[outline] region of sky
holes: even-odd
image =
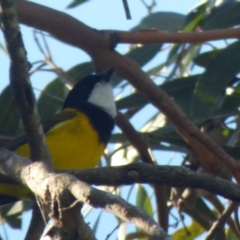
[[[126,30],[126,31],[137,25],[143,17],[147,15],[147,10],[141,2],[141,0],[129,0],[128,2],[132,17],[132,20],[127,20],[121,0],[92,0],[74,9],[66,9],[66,7],[71,1],[55,1],[43,0],[41,1],[33,1],[66,13],[76,18],[91,27],[101,30],[107,29]],[[47,41],[55,64],[59,67],[63,67],[64,71],[79,63],[91,60],[89,56],[82,51],[74,47],[66,45],[52,38],[48,38]],[[196,4],[200,2],[196,0],[186,0],[182,1],[174,0],[157,0],[157,5],[153,12],[162,11],[170,11],[185,14]],[[33,40],[33,29],[21,25],[21,29],[28,56],[28,60],[31,62],[35,62],[44,58]],[[53,73],[39,72],[32,75],[31,78],[32,84],[35,89],[36,96],[38,96],[40,92],[48,82],[52,80],[56,77]],[[30,217],[30,212],[24,214],[24,218],[22,230],[11,231],[11,230],[8,226],[0,227],[0,235],[5,235],[4,232],[6,231],[9,239],[23,239],[24,235],[28,226],[28,222]],[[9,63],[8,56],[0,49],[0,70],[1,74],[0,91],[8,84],[8,75]],[[105,213],[109,224],[101,227],[102,231],[98,231],[98,239],[103,239],[107,236],[100,235],[104,232],[104,234],[108,234],[116,225],[115,217],[110,214]],[[123,44],[116,48],[122,53],[126,53],[129,45]],[[172,157],[173,153],[165,153],[166,162]],[[0,34],[0,42],[2,45],[4,41],[2,34]],[[97,210],[94,214],[95,217],[101,211]],[[175,158],[175,164],[181,160],[176,158]],[[117,235],[113,235],[111,239],[115,239]],[[134,188],[133,192],[137,190]],[[125,193],[123,189],[123,196]]]

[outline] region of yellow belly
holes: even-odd
[[[48,132],[45,134],[47,144],[49,148],[52,157],[53,163],[53,167],[58,170],[67,169],[71,169],[88,168],[96,166],[100,158],[103,153],[105,146],[104,144],[100,142],[99,138],[96,131],[94,130],[89,121],[87,116],[79,112],[73,120],[69,120],[63,123],[58,124]],[[17,153],[24,156],[29,157],[29,148],[27,144],[26,144],[16,149]]]
[[[63,122],[65,123],[60,123],[55,126],[45,134],[47,144],[51,154],[53,162],[53,167],[58,170],[69,169],[73,169],[88,168],[95,167],[101,157],[105,148],[105,144],[101,143],[98,136],[96,131],[94,130],[89,121],[88,117],[78,111],[76,118]],[[15,197],[19,199],[24,199],[28,198],[32,195],[29,189],[24,186],[4,184],[0,184],[0,195],[4,195],[11,196]],[[29,157],[29,148],[27,144],[24,144],[16,149],[15,152],[23,156]]]

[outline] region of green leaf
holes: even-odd
[[[223,149],[232,157],[236,159],[239,159],[240,154],[240,150],[239,146],[222,146]]]
[[[190,46],[185,46],[181,52],[176,57],[176,62],[174,66],[174,68],[178,69],[177,75],[179,78],[182,77],[186,76],[186,74],[189,75],[189,71],[191,70],[193,66],[192,59],[199,54],[201,47],[201,45],[188,45]],[[167,80],[172,80],[171,78],[167,78]],[[171,75],[172,74],[168,75],[171,76]],[[184,47],[184,44],[183,45]]]
[[[167,143],[179,146],[186,146],[185,142],[175,131],[167,134],[157,134],[154,132],[149,134],[149,135],[147,134],[152,141],[158,141],[167,142]]]
[[[66,72],[67,75],[75,82],[79,81],[82,78],[93,73],[94,71],[93,67],[92,62],[86,62],[78,64],[67,71]]]
[[[130,58],[137,62],[140,66],[144,66],[147,63],[159,52],[162,45],[160,44],[149,44],[151,45],[146,45],[141,47],[137,47],[135,48],[131,51],[125,55],[125,56]]]
[[[41,93],[37,103],[38,110],[40,115],[42,119],[46,119],[55,114],[61,107],[63,103],[63,99],[64,99],[66,94],[64,94],[68,91],[64,84],[58,79],[55,79],[47,85],[43,91]]]
[[[238,110],[240,103],[240,85],[238,85],[235,89],[233,93],[231,95],[227,95],[225,98],[225,99],[221,107],[221,110],[225,111],[223,110],[230,112],[228,111]]]
[[[68,9],[76,7],[80,5],[81,4],[88,2],[90,0],[75,0],[67,6]]]
[[[181,29],[183,26],[185,19],[185,15],[173,12],[155,12],[142,19],[142,20],[139,25],[130,30],[133,31],[148,29],[152,29],[165,30],[170,30],[168,31],[174,30]]]
[[[150,15],[146,17],[142,20],[140,24],[133,28],[131,31],[135,31],[141,29],[148,28],[155,28],[161,30],[170,30],[168,31],[179,29],[182,25],[185,19],[185,16],[177,13],[167,12],[158,12]],[[142,47],[137,47],[133,49],[125,55],[125,56],[130,58],[138,63],[141,67],[148,63],[160,50],[162,46],[162,44],[149,44],[151,45],[140,46]],[[112,82],[113,86],[117,85],[123,80],[120,76],[114,75],[111,82]]]
[[[235,240],[239,240],[239,239],[235,234],[230,228],[227,228],[226,231],[226,239]]]
[[[156,135],[156,137],[154,139],[152,135],[150,136],[147,135],[149,134],[140,133],[145,140],[147,138],[148,143],[150,148],[154,150],[173,151],[184,153],[186,153],[186,147],[184,142],[180,138],[178,139],[171,138],[166,135],[167,136],[161,135]],[[121,143],[123,144],[127,142],[128,141],[124,134],[118,133],[117,134],[113,134],[109,142],[112,143],[116,144],[117,143]],[[158,132],[166,132],[166,128],[164,127],[157,129]],[[171,131],[175,131],[173,127],[172,127],[168,130]]]
[[[193,96],[191,106],[191,112],[193,120],[201,120],[210,117],[212,112],[217,109],[218,105],[218,98],[220,94],[224,92],[226,87],[240,70],[240,64],[239,66],[240,56],[240,42],[237,42],[230,45],[220,53],[217,56],[208,66],[204,74],[201,75],[197,81],[195,90]]]
[[[160,51],[162,44],[148,44],[150,45],[146,45],[139,47],[136,44],[136,47],[126,54],[125,53],[125,57],[131,58],[133,60],[138,63],[141,67],[148,63],[156,54]],[[118,85],[122,80],[123,80],[121,76],[114,74],[114,75],[111,81],[111,84],[114,86]]]
[[[24,205],[22,201],[19,201],[13,204],[6,205],[1,207],[1,215],[0,224],[2,224],[6,222],[13,228],[16,229],[20,229],[21,227],[22,222],[22,218],[21,217],[24,209]]]
[[[166,151],[182,153],[187,153],[186,149],[186,145],[181,147],[182,146],[179,146],[171,144],[167,145],[167,141],[160,142],[156,142],[150,141],[149,144],[150,145],[152,150],[159,151]]]
[[[235,1],[230,1],[232,2],[228,5],[223,10],[219,11],[219,13],[212,17],[204,23],[203,30],[213,30],[217,29],[226,28],[232,27],[240,24],[240,3],[238,2],[234,3],[236,4],[231,4]]]
[[[0,96],[0,110],[1,114],[0,123],[0,134],[3,135],[15,136],[17,132],[19,124],[19,116],[18,111],[15,105],[10,88],[8,85],[2,92]]]
[[[183,210],[186,213],[193,219],[201,225],[204,229],[209,230],[211,226],[211,224],[206,220],[206,217],[209,219],[212,220],[213,223],[217,218],[214,213],[207,205],[203,200],[202,198],[197,198],[194,204],[194,208],[190,207]],[[217,232],[213,239],[218,240],[222,240],[225,238],[223,238],[221,233]],[[198,211],[195,210],[197,209]]]
[[[169,95],[172,97],[175,101],[186,113],[189,112],[190,104],[189,99],[191,99],[194,87],[196,82],[199,77],[199,75],[194,75],[189,77],[177,79],[173,80],[175,81],[168,82],[164,84],[159,86],[160,87]],[[150,102],[139,93],[134,93],[129,96],[125,97],[121,99],[116,102],[117,107],[119,110],[124,109],[128,109],[134,107],[140,107],[145,105]]]
[[[109,141],[111,143],[123,143],[127,141],[127,139],[125,135],[121,133],[115,133],[114,135],[113,133]]]
[[[135,239],[140,240],[147,240],[150,238],[147,238],[145,234],[142,232],[130,232],[132,233],[128,233],[125,238],[125,240],[137,240]]]
[[[149,75],[154,75],[158,73],[165,67],[165,63],[161,63],[163,64],[160,64],[156,66],[155,66],[147,71],[146,73]]]
[[[148,195],[148,194],[143,185],[139,184],[137,185],[138,187],[136,203],[136,206],[140,208],[145,210],[150,216],[153,216],[153,212],[151,200],[149,196]]]
[[[199,55],[193,59],[193,61],[196,65],[206,68],[211,62],[212,61],[223,51],[220,49],[216,49],[218,50],[215,50],[207,52],[204,53]]]
[[[8,52],[4,45],[0,43],[0,49],[4,50],[2,51],[5,52],[7,55],[8,53]]]
[[[214,214],[203,200],[202,198],[197,198],[194,204],[194,209],[190,207],[183,210],[186,213],[197,222],[205,229],[208,230],[211,226],[209,222],[203,217],[204,215],[210,219],[214,220],[212,221],[216,220],[216,218],[215,214]],[[194,210],[197,209],[198,211]]]
[[[166,61],[166,64],[167,66],[173,63],[175,63],[175,60],[176,62],[178,56],[178,52],[180,52],[182,48],[182,44],[174,44],[171,49],[168,55],[168,57]]]
[[[205,13],[208,6],[208,2],[206,1],[204,2],[202,2],[195,7],[192,11],[190,11],[186,17],[186,18],[184,26],[183,31],[187,32],[192,31],[198,26],[200,26],[202,24]]]
[[[204,232],[205,232],[204,228],[195,221],[193,221],[190,225],[177,230],[177,231],[172,234],[172,238],[175,239],[193,240],[197,238],[199,236]],[[187,227],[187,232],[186,230]]]

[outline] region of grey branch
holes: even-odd
[[[206,190],[214,194],[221,196],[230,200],[240,202],[240,192],[239,185],[227,180],[214,176],[210,174],[202,173],[198,173],[188,169],[182,167],[176,166],[160,166],[148,164],[140,163],[133,164],[117,167],[106,167],[90,169],[85,169],[70,171],[64,171],[71,174],[80,180],[85,182],[89,184],[113,186],[128,185],[135,183],[141,183],[156,184],[165,185],[170,187],[187,188],[197,188]],[[5,183],[11,183],[13,182],[8,176],[4,176],[0,171],[0,182]]]
[[[35,97],[31,85],[28,72],[30,67],[26,57],[26,53],[19,28],[17,14],[14,5],[15,1],[11,0],[1,0],[0,2],[1,24],[3,31],[7,47],[11,61],[10,72],[10,82],[12,93],[21,116],[25,131],[29,140],[31,160],[42,160],[46,161],[51,162],[51,159],[45,143],[43,130],[40,124],[40,119],[38,115],[36,106],[35,101]]]
[[[155,221],[144,211],[132,205],[120,198],[111,194],[93,188],[86,183],[82,182],[72,175],[64,173],[54,173],[47,165],[42,162],[37,162],[31,163],[31,161],[6,150],[0,148],[0,173],[4,175],[10,176],[16,181],[26,185],[40,198],[46,200],[46,197],[52,201],[59,199],[60,204],[62,199],[66,199],[66,196],[69,196],[69,193],[75,197],[77,201],[86,203],[96,208],[102,208],[116,215],[125,221],[131,222],[148,235],[149,239],[156,239],[169,240],[171,239]],[[64,212],[65,209],[72,207],[70,206],[64,206],[60,205],[59,209]],[[59,214],[61,217],[61,212]]]
[[[136,183],[141,183],[158,184],[165,185],[170,187],[187,188],[196,188],[203,189],[231,200],[240,202],[240,190],[239,185],[227,180],[214,176],[210,174],[200,173],[195,172],[186,168],[181,167],[177,166],[160,166],[149,164],[141,163],[137,163],[118,167],[107,167],[92,169],[84,169],[76,171],[67,171],[79,179],[90,184],[103,185],[113,186],[126,185]]]

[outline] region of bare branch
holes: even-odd
[[[222,214],[225,208],[223,205],[223,204],[217,196],[209,192],[205,191],[201,191],[200,194],[210,202],[214,207],[220,215]],[[237,226],[236,222],[236,218],[234,222],[230,216],[227,222],[230,228],[239,239],[240,239],[240,233]],[[236,208],[235,212],[233,213],[238,212],[238,208]]]
[[[123,220],[130,222],[134,224],[148,235],[149,235],[149,239],[170,239],[159,225],[153,221],[153,219],[149,217],[145,211],[134,206],[128,203],[123,199],[109,193],[103,192],[99,190],[95,189],[90,189],[89,186],[82,182],[73,182],[69,187],[72,194],[79,200],[87,203],[92,206],[96,208],[101,208],[105,210],[114,214]],[[81,191],[78,190],[81,189]]]
[[[113,31],[109,31],[109,34],[117,35],[118,43],[146,44],[161,43],[186,43],[199,44],[203,42],[215,40],[230,39],[240,39],[240,28],[230,28],[226,29],[219,30],[195,32],[187,33],[183,33],[179,31],[177,32],[167,32],[156,30],[144,30],[133,32]]]
[[[34,94],[31,85],[28,72],[29,68],[29,64],[26,58],[26,53],[19,28],[18,24],[18,20],[16,12],[14,5],[14,1],[10,0],[1,0],[2,27],[4,34],[7,47],[11,61],[10,74],[10,83],[12,91],[14,98],[22,119],[25,131],[27,135],[29,141],[30,151],[30,155],[32,160],[38,160],[40,159],[49,163],[51,163],[50,155],[45,143],[44,133],[40,124],[40,119],[38,115],[36,107]]]
[[[122,0],[125,12],[126,16],[126,17],[129,21],[131,19],[131,15],[128,4],[127,0]]]
[[[48,216],[56,219],[61,222],[62,215],[67,209],[71,210],[71,207],[63,205],[62,200],[72,195],[80,202],[86,203],[96,208],[100,207],[114,214],[124,220],[134,224],[149,236],[149,239],[156,239],[169,240],[171,239],[163,230],[145,211],[134,206],[117,196],[92,188],[87,184],[80,181],[71,175],[62,173],[56,174],[51,171],[47,165],[42,162],[31,163],[30,160],[26,159],[6,150],[2,149],[0,151],[0,169],[2,174],[9,176],[13,176],[12,178],[18,182],[26,185],[41,199],[46,202],[49,207],[49,200],[52,205],[52,216]],[[54,211],[57,207],[57,212]]]
[[[124,185],[128,185],[134,183],[138,183],[161,184],[171,187],[184,188],[197,188],[206,190],[210,192],[224,197],[231,200],[236,201],[240,201],[240,192],[239,185],[230,181],[214,176],[210,174],[200,173],[195,172],[189,169],[177,166],[160,166],[148,164],[139,163],[116,167],[105,167],[93,169],[84,169],[76,171],[65,171],[72,174],[82,181],[86,182],[90,184],[101,185],[115,186]]]
[[[74,82],[70,79],[62,69],[56,66],[56,65],[53,61],[53,59],[46,40],[44,34],[41,32],[34,31],[34,38],[37,45],[41,53],[43,54],[44,58],[44,63],[50,66],[54,72],[55,72],[58,77],[63,83],[64,84],[70,89],[74,86]],[[45,52],[43,49],[43,48],[40,43],[38,38],[37,37],[37,33],[39,33],[42,37],[46,51],[46,54]]]
[[[89,184],[113,186],[128,185],[135,183],[142,183],[166,185],[166,186],[180,188],[196,188],[203,189],[233,201],[237,201],[240,202],[240,192],[239,185],[230,181],[214,176],[210,174],[193,172],[192,170],[177,166],[162,166],[140,163],[136,163],[123,166],[115,167],[106,167],[89,169],[73,170],[63,171],[72,174],[80,180]],[[18,182],[18,179],[13,179],[1,171],[0,174],[0,182],[7,183],[14,183]],[[0,158],[0,160],[5,158],[3,154]],[[0,150],[0,154],[4,151]]]
[[[238,203],[236,203],[232,202],[223,212],[220,218],[213,224],[206,237],[205,240],[208,240],[213,239],[213,238],[217,231],[222,230],[222,228],[224,225],[228,220],[233,211],[238,207]]]

